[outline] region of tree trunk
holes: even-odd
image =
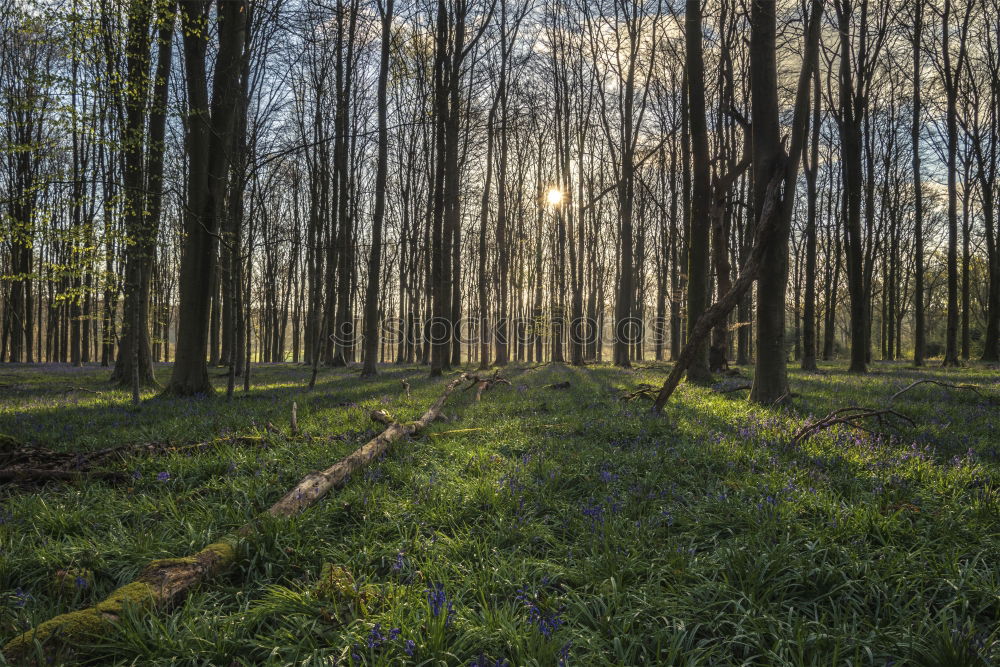
[[[208,18],[209,3],[204,0],[181,0],[181,16],[184,27],[184,51],[188,93],[189,127],[185,143],[188,162],[188,178],[184,217],[185,238],[180,270],[180,301],[178,334],[173,372],[166,392],[177,395],[209,394],[214,391],[207,372],[208,329],[216,260],[216,246],[219,235],[222,199],[228,173],[228,161],[237,106],[246,14],[245,2],[220,0],[218,4],[219,43],[212,89],[212,101],[209,107],[206,59],[209,35],[203,27]]]
[[[688,246],[687,296],[688,312],[688,338],[690,339],[695,323],[709,306],[709,277],[711,217],[710,163],[706,117],[701,0],[687,0],[685,22],[686,66],[693,183],[690,207],[690,238]],[[706,383],[712,381],[708,363],[708,346],[699,342],[687,371],[688,381]],[[765,188],[769,180],[765,179],[762,184]]]
[[[365,302],[364,364],[361,377],[374,377],[376,373],[376,354],[379,338],[378,304],[379,292],[379,276],[381,269],[382,233],[385,205],[388,161],[387,95],[387,86],[394,0],[385,0],[385,8],[379,3],[382,27],[379,76],[377,93],[378,119],[378,152],[375,187],[375,200],[372,227],[372,243],[369,261]]]

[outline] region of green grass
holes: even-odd
[[[261,532],[242,548],[239,567],[195,591],[169,614],[126,616],[118,631],[85,653],[94,664],[309,665],[469,664],[481,657],[496,665],[674,665],[980,665],[997,658],[1000,611],[1000,464],[1000,408],[975,394],[922,385],[896,400],[894,407],[916,420],[879,436],[837,427],[795,446],[790,437],[805,419],[847,405],[880,406],[908,382],[924,377],[974,384],[1000,396],[1000,373],[980,367],[948,371],[881,364],[867,377],[848,376],[842,366],[824,366],[820,375],[792,371],[793,404],[777,410],[749,405],[744,392],[725,394],[683,384],[662,417],[651,416],[645,402],[621,403],[620,390],[663,381],[665,367],[626,372],[608,367],[509,368],[513,387],[499,387],[476,404],[470,391],[455,393],[444,409],[455,421],[436,424],[296,519],[263,522]],[[377,380],[364,381],[348,370],[323,371],[314,392],[304,392],[308,369],[285,365],[255,368],[254,390],[228,403],[223,399],[152,399],[133,409],[126,394],[108,390],[105,369],[7,366],[0,368],[0,434],[70,452],[133,442],[189,443],[230,434],[263,436],[259,444],[236,442],[201,452],[136,458],[124,467],[138,476],[131,484],[63,484],[37,491],[0,487],[0,641],[52,616],[90,605],[135,576],[150,559],[191,553],[257,515],[309,471],[327,466],[375,434],[367,410],[383,407],[400,420],[416,418],[444,387],[419,368],[386,368]],[[300,427],[312,440],[267,433],[268,421],[287,432],[291,401],[297,401]],[[67,586],[59,570],[82,574],[86,587]],[[567,392],[541,388],[568,378]],[[412,398],[401,394],[400,378],[412,384]]]

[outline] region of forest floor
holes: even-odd
[[[744,391],[720,392],[740,379],[709,387],[682,385],[661,416],[650,415],[647,400],[621,401],[622,392],[661,383],[670,365],[627,371],[607,367],[512,366],[504,371],[513,384],[492,389],[477,404],[473,391],[456,391],[443,409],[451,421],[436,423],[295,519],[266,521],[242,550],[238,567],[200,587],[168,614],[126,614],[118,629],[85,652],[97,664],[315,665],[324,664],[638,665],[985,664],[1000,654],[1000,372],[977,365],[957,370],[916,369],[900,364],[876,364],[868,377],[849,376],[842,365],[823,365],[820,373],[791,372],[792,403],[779,409],[750,405]],[[0,641],[57,614],[92,604],[135,577],[149,560],[192,553],[253,518],[310,471],[326,467],[378,433],[367,412],[381,407],[400,420],[419,417],[445,386],[418,367],[386,367],[375,380],[359,380],[356,370],[322,370],[315,391],[305,392],[309,369],[288,364],[254,367],[254,389],[225,402],[223,369],[213,371],[221,394],[207,399],[152,399],[133,409],[127,393],[108,389],[106,368],[0,366],[0,432],[28,445],[75,453],[128,443],[185,444],[228,437],[211,448],[160,452],[107,464],[127,474],[124,480],[0,486]],[[921,377],[977,385],[983,394],[923,384],[896,398],[890,406],[914,421],[865,422],[872,432],[840,426],[795,443],[792,436],[807,420],[844,406],[887,407],[894,393]],[[291,402],[297,401],[300,437],[288,434]],[[331,591],[328,578],[354,582],[353,590]]]

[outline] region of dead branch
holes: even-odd
[[[408,398],[410,398],[410,386],[407,380],[406,379],[402,379],[400,380],[401,384],[405,390],[407,399]]]
[[[116,624],[127,608],[135,612],[150,612],[171,606],[197,584],[221,572],[235,562],[238,548],[242,546],[247,537],[258,532],[256,518],[233,533],[189,556],[156,560],[149,563],[136,580],[114,591],[106,599],[92,607],[57,616],[13,638],[3,647],[3,655],[10,663],[19,664],[35,652],[36,643],[45,644],[75,645],[92,639]],[[468,377],[464,373],[450,382],[439,397],[418,420],[405,423],[391,422],[383,432],[327,469],[309,474],[266,511],[265,516],[287,518],[298,514],[322,498],[332,489],[345,483],[349,477],[385,452],[394,441],[415,434],[428,426],[437,417],[449,395]]]
[[[447,435],[472,432],[477,432],[485,429],[481,427],[477,427],[475,428],[455,429],[453,430],[430,433],[430,437],[441,437]]]
[[[654,402],[653,410],[656,414],[661,411],[679,383],[684,373],[704,344],[711,330],[731,312],[756,280],[764,253],[778,225],[778,215],[776,209],[780,196],[785,173],[779,168],[767,186],[764,204],[750,253],[742,268],[739,276],[727,293],[698,317],[688,335],[687,340]]]
[[[558,390],[568,389],[571,387],[571,383],[568,380],[563,382],[555,383],[543,386],[543,388],[547,389]]]
[[[463,391],[467,391],[473,387],[477,387],[476,398],[476,402],[480,401],[483,393],[488,390],[499,384],[511,385],[510,381],[500,376],[500,370],[497,369],[492,376],[484,377],[475,374],[466,376],[470,383]]]
[[[993,398],[984,394],[975,385],[962,384],[964,385],[953,384],[931,379],[923,379],[914,382],[894,394],[889,398],[890,402],[919,385],[924,384],[932,384],[951,389],[967,390],[971,391],[993,403],[996,403]]]
[[[121,445],[88,452],[60,452],[41,447],[22,446],[0,451],[0,465],[8,468],[48,470],[53,471],[59,470],[73,473],[88,472],[95,465],[113,459],[124,459],[134,455],[149,455],[171,453],[200,451],[226,444],[243,444],[258,445],[263,442],[262,438],[255,436],[242,436],[233,438],[221,438],[209,441],[177,446],[166,443],[150,443]]]
[[[64,389],[61,393],[83,392],[92,394],[97,395],[102,395],[103,392],[89,389],[87,388],[74,386]]]
[[[832,427],[841,424],[869,432],[871,432],[859,422],[866,419],[875,419],[881,424],[885,423],[888,417],[892,416],[907,422],[912,426],[916,426],[912,419],[896,411],[889,409],[872,409],[855,406],[849,406],[832,411],[821,419],[808,422],[800,428],[793,438],[793,442],[799,443],[821,431]]]
[[[751,388],[752,384],[741,384],[737,385],[728,387],[721,387],[714,390],[716,393],[725,394],[732,393],[738,391],[747,390]]]
[[[84,471],[52,470],[32,468],[16,468],[14,469],[0,469],[0,483],[20,483],[39,484],[49,481],[90,481],[94,480],[123,481],[126,477],[125,473],[110,471]]]
[[[620,398],[621,401],[628,402],[641,398],[655,401],[657,394],[657,390],[649,384],[639,384],[636,389],[630,392],[625,392]]]

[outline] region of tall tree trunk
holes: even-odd
[[[376,373],[376,354],[379,338],[378,304],[379,292],[379,277],[381,269],[382,231],[384,216],[388,160],[387,95],[387,86],[394,0],[385,0],[385,6],[379,3],[382,27],[379,76],[377,93],[378,139],[378,151],[375,187],[375,197],[372,228],[372,243],[369,261],[365,302],[364,364],[362,371],[362,377],[374,377]]]
[[[861,222],[862,164],[860,107],[856,98],[855,82],[853,78],[855,64],[852,59],[851,29],[852,5],[851,0],[838,0],[836,4],[840,37],[840,57],[839,84],[840,104],[838,120],[841,142],[844,208],[846,216],[844,224],[850,303],[851,358],[849,370],[855,373],[867,373],[867,350],[866,299],[863,276]]]
[[[692,331],[697,320],[709,306],[709,280],[711,209],[710,164],[706,115],[701,0],[687,0],[685,22],[686,67],[693,184],[690,207],[690,236],[687,259],[688,333]],[[712,381],[708,363],[708,346],[700,342],[687,371],[688,381],[703,383]],[[762,181],[765,188],[769,179]]]
[[[911,131],[912,163],[912,173],[914,193],[914,225],[915,261],[914,274],[915,278],[914,297],[914,341],[913,364],[919,367],[924,365],[926,342],[926,330],[924,306],[924,248],[923,225],[923,200],[920,147],[921,109],[921,70],[923,11],[923,2],[915,2],[914,7],[912,49],[912,85],[913,89]]]
[[[803,351],[801,365],[802,370],[813,371],[817,370],[816,357],[817,348],[816,333],[816,288],[817,222],[817,180],[819,161],[819,149],[822,100],[821,95],[819,67],[813,72],[813,109],[808,166],[805,171],[807,188],[806,257],[804,306],[802,338]]]
[[[148,140],[143,147],[146,130],[146,92],[148,87],[150,46],[148,37],[151,8],[138,9],[142,3],[134,3],[138,13],[130,17],[127,62],[129,85],[137,94],[126,96],[126,130],[124,163],[125,229],[132,242],[126,250],[126,276],[122,328],[117,361],[111,379],[118,385],[155,386],[149,336],[149,297],[161,205],[166,122],[170,72],[172,63],[173,3],[162,2],[157,13],[158,35],[157,64],[148,121]]]
[[[209,35],[205,27],[208,17],[209,3],[205,0],[180,0],[181,16],[184,27],[185,72],[187,77],[189,125],[185,144],[188,161],[188,179],[184,218],[185,238],[180,270],[180,299],[178,335],[173,372],[166,392],[177,395],[209,394],[214,391],[207,372],[208,329],[211,303],[211,292],[216,268],[216,247],[219,234],[222,198],[228,174],[228,157],[238,102],[242,52],[245,40],[246,5],[243,0],[218,1],[218,47],[213,80],[211,108],[209,104],[206,59]]]

